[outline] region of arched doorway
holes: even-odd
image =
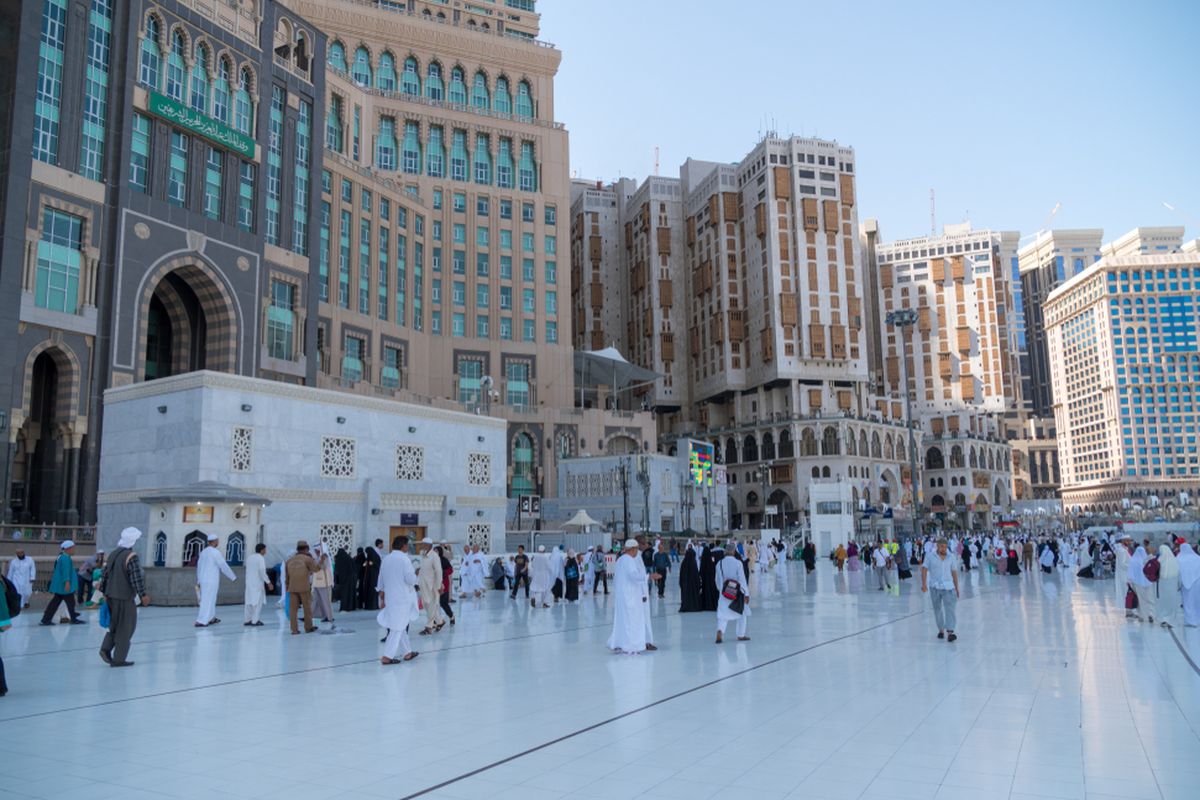
[[[207,545],[207,534],[198,530],[194,530],[186,535],[183,543],[182,566],[187,567],[195,567],[199,557],[203,550]]]
[[[529,433],[522,432],[517,434],[513,441],[513,463],[511,496],[518,497],[535,493],[534,466],[534,442]]]
[[[49,351],[43,351],[34,359],[29,410],[30,417],[25,444],[25,508],[21,517],[34,522],[51,523],[55,521],[59,506],[57,489],[62,474],[61,443],[56,430],[58,421],[59,367]]]
[[[141,357],[139,374],[144,381],[205,369],[224,372],[235,372],[239,315],[234,299],[214,272],[203,265],[173,262],[160,268],[147,283],[144,292],[140,325]]]
[[[606,455],[626,455],[635,454],[639,452],[638,442],[630,436],[626,435],[617,435],[610,439],[606,446]]]

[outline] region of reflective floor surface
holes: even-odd
[[[422,655],[412,663],[382,668],[374,614],[360,611],[337,619],[354,633],[292,636],[273,604],[265,628],[242,628],[240,607],[222,608],[219,627],[193,629],[194,609],[149,608],[141,615],[129,669],[109,669],[97,657],[99,627],[37,627],[37,614],[23,614],[0,640],[11,693],[0,701],[0,798],[277,798],[291,800],[334,798],[575,798],[969,798],[1200,798],[1200,677],[1184,653],[1200,664],[1200,630],[1167,630],[1125,621],[1113,582],[1077,581],[1066,574],[1007,577],[970,572],[958,609],[960,641],[941,643],[917,581],[881,593],[870,572],[837,576],[826,562],[811,577],[792,564],[789,589],[754,598],[748,643],[713,644],[715,614],[677,614],[677,589],[653,606],[657,654],[614,656],[603,647],[611,626],[611,598],[584,596],[579,604],[536,610],[499,592],[455,604],[459,624],[431,638],[413,637]]]

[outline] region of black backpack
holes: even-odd
[[[12,582],[6,577],[2,578],[4,584],[5,598],[8,608],[9,618],[16,618],[20,614],[22,607],[21,596]]]

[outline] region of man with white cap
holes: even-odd
[[[28,608],[30,599],[33,593],[33,582],[36,577],[36,565],[32,558],[28,557],[23,549],[16,549],[14,558],[10,560],[7,575],[8,580],[12,582],[20,595],[22,608]]]
[[[99,652],[100,658],[112,667],[124,667],[134,665],[127,657],[132,637],[136,627],[137,617],[135,598],[139,598],[142,606],[147,606],[151,600],[145,590],[143,571],[136,552],[132,549],[143,533],[137,528],[129,527],[122,531],[117,548],[110,556],[101,577],[99,587],[109,608],[110,622]]]
[[[53,596],[45,611],[39,624],[46,626],[55,624],[53,618],[61,604],[66,603],[71,625],[87,624],[76,614],[74,591],[75,583],[78,579],[71,558],[75,548],[75,543],[69,539],[60,544],[60,551],[49,586],[49,591]]]
[[[376,590],[378,594],[381,608],[377,616],[377,622],[388,631],[381,661],[382,665],[391,665],[413,660],[419,653],[412,651],[407,631],[411,621],[418,618],[417,586],[418,579],[407,551],[409,541],[407,536],[396,536],[392,543],[392,549],[382,561]],[[402,658],[396,658],[402,650],[404,654]]]
[[[530,570],[531,576],[530,591],[532,595],[531,607],[537,608],[539,604],[544,608],[548,608],[549,604],[547,601],[555,579],[553,561],[546,551],[545,545],[539,545],[537,553],[532,557]]]
[[[219,549],[219,536],[210,533],[207,538],[207,546],[200,555],[197,562],[197,582],[200,592],[199,612],[194,627],[203,627],[221,622],[215,615],[220,578],[222,574],[232,581],[236,581],[236,576],[229,567]]]
[[[606,644],[613,651],[628,654],[638,654],[654,647],[648,643],[648,628],[645,609],[648,605],[649,587],[644,566],[638,554],[639,545],[636,539],[629,539],[624,542],[623,554],[617,559],[614,569],[614,586],[615,602],[613,630]]]

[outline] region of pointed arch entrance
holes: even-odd
[[[223,279],[209,266],[197,260],[170,261],[156,269],[147,281],[143,290],[139,323],[137,375],[139,380],[151,380],[204,369],[223,372],[236,372],[238,345],[238,311],[235,299]]]

